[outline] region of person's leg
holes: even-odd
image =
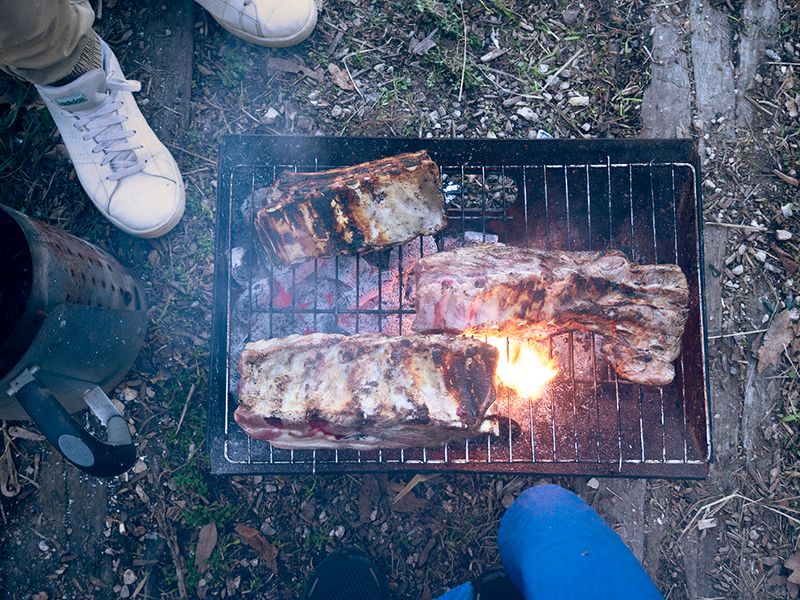
[[[126,80],[119,64],[111,49],[92,30],[94,14],[87,0],[0,0],[0,67],[35,84],[63,139],[83,188],[97,208],[115,225],[129,234],[149,238],[165,234],[177,224],[183,214],[185,199],[184,184],[176,162],[145,121],[132,95],[142,87],[138,82]]]
[[[1,0],[0,5],[0,65],[6,70],[29,82],[42,85],[52,84],[73,75],[77,76],[101,65],[101,55],[99,41],[92,29],[94,13],[87,0]]]
[[[662,596],[633,554],[618,535],[608,526],[596,512],[576,495],[555,485],[541,485],[526,490],[511,506],[502,519],[498,535],[498,544],[501,560],[508,575],[527,600],[615,599],[659,600]]]
[[[234,35],[246,41],[259,45],[273,47],[287,47],[300,43],[308,37],[316,26],[317,18],[317,9],[315,0],[195,0],[199,4],[205,8],[222,27]]]

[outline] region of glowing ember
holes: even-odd
[[[530,341],[509,339],[498,337],[487,337],[486,342],[495,347],[499,352],[499,359],[496,374],[498,381],[507,387],[515,391],[520,398],[534,398],[541,394],[544,388],[558,373],[555,363],[547,354]]]

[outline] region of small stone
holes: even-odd
[[[538,116],[530,107],[524,106],[526,107],[521,107],[517,109],[516,114],[529,121],[537,120]]]
[[[700,519],[697,524],[698,529],[701,531],[712,528],[716,527],[717,524],[715,518],[706,518],[704,519]]]
[[[262,123],[267,124],[265,125],[270,125],[275,123],[280,114],[277,110],[272,107],[270,107],[264,114],[261,119]]]
[[[345,530],[344,526],[340,525],[335,528],[334,533],[335,537],[339,539],[343,538],[344,534],[345,534]]]
[[[709,189],[714,189],[717,187],[713,180],[709,179],[705,179],[703,182],[703,186]]]
[[[761,537],[757,530],[754,529],[749,531],[749,536],[751,540],[755,541],[759,539]]]
[[[139,458],[134,466],[132,470],[136,474],[142,473],[143,472],[147,470],[147,464],[140,458]]]
[[[759,250],[755,252],[755,257],[758,261],[763,262],[767,261],[766,260],[767,256],[766,252],[762,250]]]
[[[550,67],[546,64],[543,63],[538,65],[538,69],[539,73],[544,74],[548,73],[550,69]]]
[[[126,569],[123,574],[123,583],[126,585],[131,585],[136,581],[137,577],[135,573],[130,569]]]
[[[124,586],[123,585],[119,592],[119,597],[123,599],[129,598],[130,596],[130,591],[127,585]]]
[[[780,229],[776,231],[776,235],[778,240],[783,241],[788,240],[792,238],[792,233],[786,230]]]
[[[581,130],[585,132],[589,132],[591,129],[591,124],[587,123],[585,123],[581,125]]]
[[[125,387],[123,391],[123,397],[126,402],[131,402],[137,398],[138,392],[134,389],[129,387]]]
[[[744,269],[743,265],[739,264],[735,266],[731,269],[732,273],[737,276],[741,275],[744,271]]]
[[[335,118],[337,118],[341,116],[343,112],[342,106],[336,105],[332,108],[331,112],[331,116]]]
[[[277,492],[278,489],[276,485],[272,484],[265,484],[264,487],[264,491],[268,493],[272,493]]]
[[[39,549],[43,552],[48,552],[50,549],[48,545],[44,540],[40,540],[39,544],[38,545]]]
[[[583,107],[589,105],[590,99],[588,96],[575,96],[568,99],[569,105],[575,107]]]
[[[592,477],[587,483],[587,487],[591,489],[596,490],[599,488],[600,484],[599,480],[596,478]]]
[[[580,10],[576,8],[570,8],[563,11],[562,15],[562,19],[565,25],[570,26],[574,25],[577,21],[580,14]]]

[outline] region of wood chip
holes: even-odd
[[[360,523],[365,524],[371,522],[371,516],[376,506],[380,496],[380,492],[377,480],[373,475],[364,475],[361,486],[359,490],[359,500],[358,504],[359,518]]]
[[[273,545],[262,535],[255,529],[244,524],[237,524],[235,530],[240,539],[254,550],[258,556],[262,559],[274,574],[278,575],[277,555],[277,551]]]
[[[331,76],[332,82],[345,91],[354,91],[355,88],[346,72],[333,63],[328,64],[328,70]]]
[[[506,49],[502,49],[496,48],[486,53],[480,57],[480,62],[487,63],[507,53],[509,51]]]
[[[34,441],[41,441],[45,440],[44,436],[30,431],[22,427],[16,426],[9,426],[8,431],[9,435],[13,438],[19,438]]]
[[[427,562],[429,558],[431,552],[434,548],[438,542],[438,536],[434,534],[437,532],[432,531],[431,536],[427,543],[423,549],[420,553],[417,562],[417,567],[420,568],[424,566]]]
[[[800,181],[796,178],[786,174],[781,171],[777,169],[773,169],[773,174],[786,183],[793,186],[800,186]]]
[[[216,545],[218,536],[215,522],[211,521],[200,530],[195,555],[195,566],[198,572],[203,573],[208,567],[208,561]]]
[[[575,107],[584,107],[589,105],[590,100],[588,96],[576,96],[568,99],[569,105]]]

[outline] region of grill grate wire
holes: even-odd
[[[540,164],[485,164],[439,160],[450,226],[442,233],[392,250],[397,256],[396,263],[378,261],[376,307],[365,308],[362,287],[370,266],[363,256],[316,260],[301,284],[312,278],[311,301],[298,302],[298,265],[287,270],[273,267],[260,250],[254,230],[256,203],[249,201],[247,222],[237,228],[235,222],[246,199],[286,170],[321,170],[342,165],[317,159],[269,164],[235,164],[220,176],[218,219],[229,221],[217,238],[225,240],[224,293],[227,300],[224,315],[224,374],[222,435],[212,435],[212,471],[232,473],[274,473],[409,470],[480,470],[557,474],[703,477],[710,455],[707,412],[693,423],[687,414],[686,343],[677,363],[674,383],[663,388],[637,385],[618,378],[602,358],[599,335],[571,332],[550,338],[549,351],[559,364],[559,375],[540,398],[522,401],[506,389],[497,402],[509,435],[489,436],[429,449],[357,451],[343,450],[283,450],[246,436],[234,421],[236,353],[243,340],[236,324],[247,323],[244,341],[259,339],[263,330],[253,331],[254,323],[268,322],[268,337],[306,331],[286,329],[295,318],[315,331],[328,330],[331,323],[351,332],[397,330],[392,333],[408,334],[415,307],[404,302],[409,252],[418,258],[455,242],[460,246],[475,239],[566,250],[622,249],[634,262],[679,263],[690,280],[699,279],[699,250],[681,241],[693,219],[678,215],[694,202],[697,223],[697,171],[693,161],[618,162],[610,152],[602,162]],[[241,246],[251,256],[244,290],[237,290],[230,248]],[[270,299],[264,307],[253,296],[257,264],[266,265]],[[340,277],[355,266],[355,302],[343,309]],[[333,306],[320,306],[322,273],[333,264]],[[385,298],[384,283],[397,280],[397,297]],[[705,378],[703,359],[693,362],[694,377]],[[237,294],[247,294],[247,304],[235,301]]]

